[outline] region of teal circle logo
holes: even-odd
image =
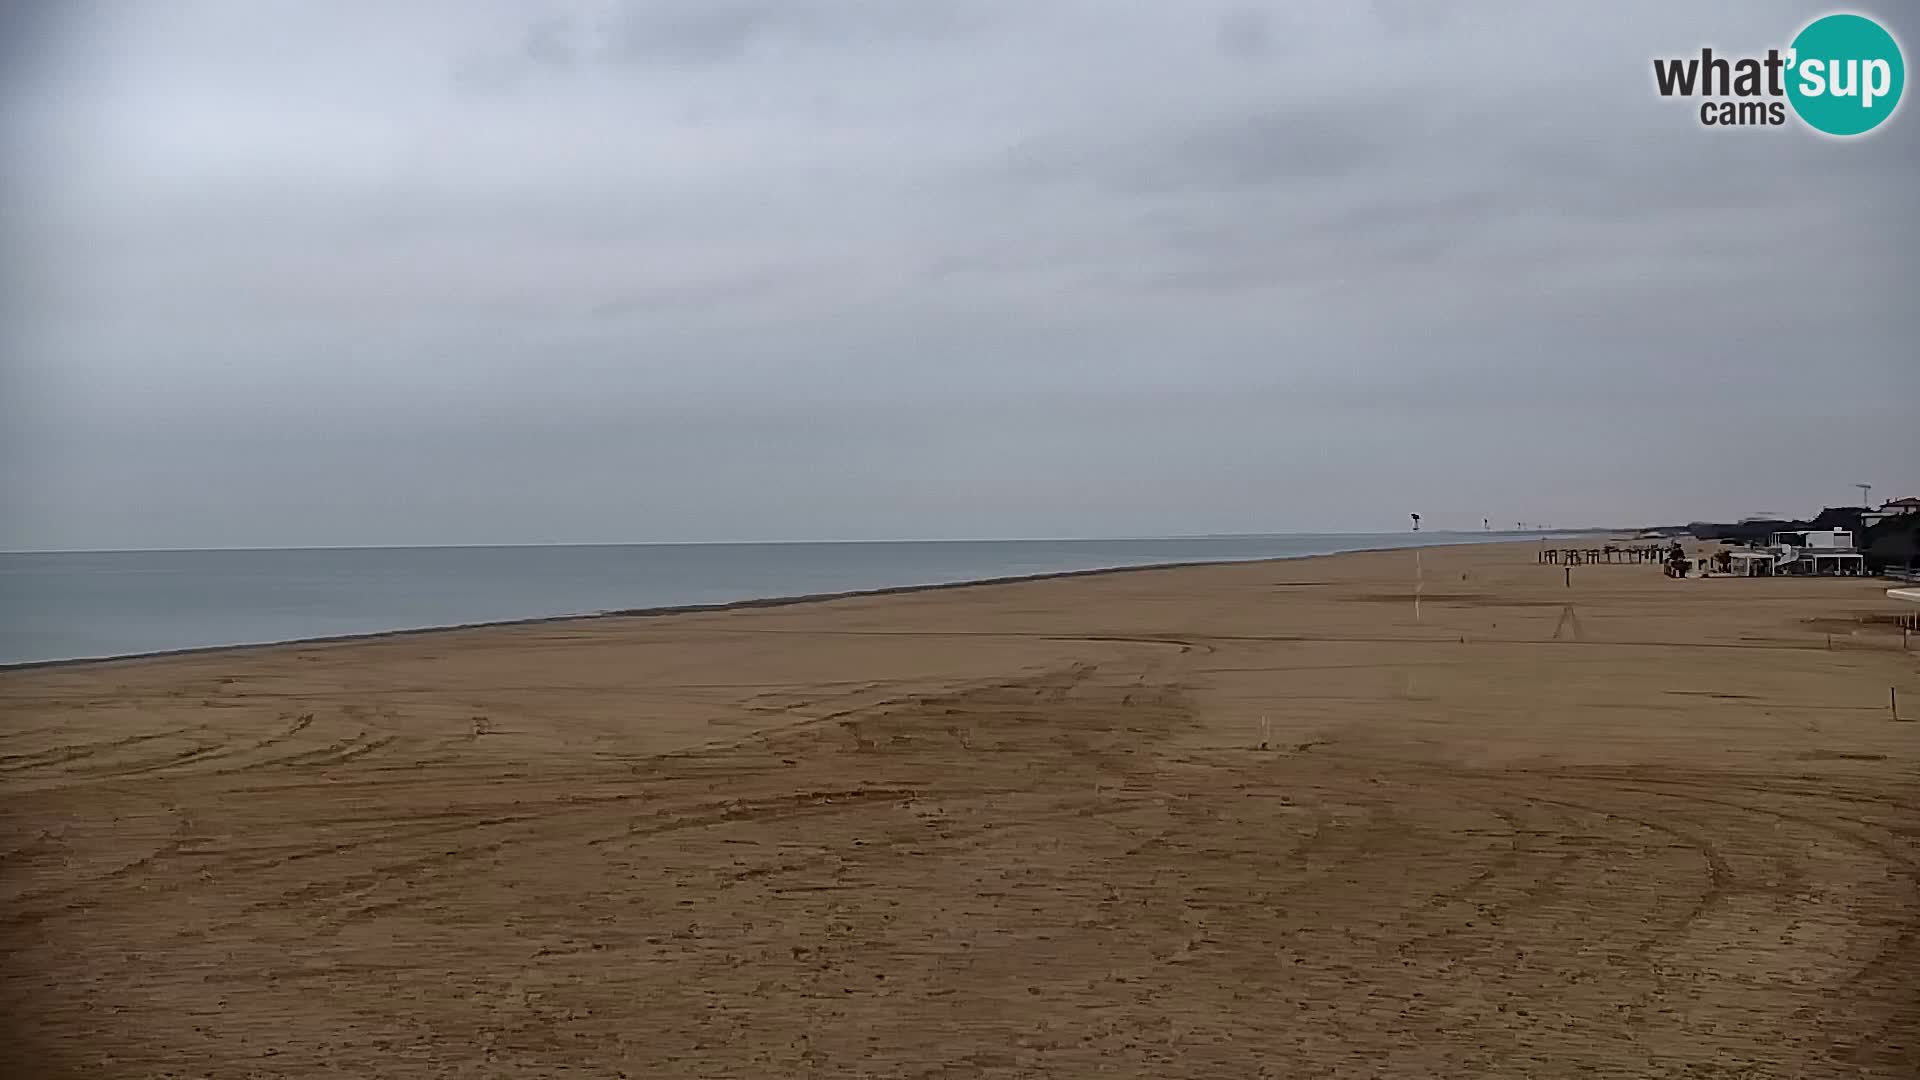
[[[1898,44],[1889,32],[1872,19],[1853,14],[1834,14],[1819,18],[1802,29],[1791,44],[1787,95],[1797,115],[1812,128],[1833,136],[1852,136],[1870,131],[1886,120],[1897,108],[1904,86],[1904,61]]]

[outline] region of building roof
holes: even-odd
[[[1890,500],[1882,504],[1882,509],[1920,509],[1920,498],[1909,497],[1900,499]]]

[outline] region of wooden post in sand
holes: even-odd
[[[1565,587],[1570,588],[1571,582],[1571,568],[1567,567],[1564,571],[1565,575]]]
[[[1893,720],[1897,722],[1901,720],[1898,712],[1896,688],[1889,686],[1889,703],[1890,711]]]
[[[1416,587],[1414,597],[1414,614],[1416,623],[1421,621],[1420,608],[1424,582],[1422,557],[1420,550],[1416,547]]]

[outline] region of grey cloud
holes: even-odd
[[[1430,33],[1447,26],[1455,18],[1454,9],[1447,5],[1416,0],[1370,0],[1369,7],[1382,28],[1391,34],[1409,34]],[[1500,6],[1489,1],[1481,7],[1484,15],[1486,8]]]
[[[973,30],[991,17],[994,5],[960,0],[670,0],[650,3],[632,3],[602,25],[607,59],[629,62],[674,61],[705,63],[739,59],[754,48],[799,44],[818,46],[865,46],[892,41],[938,41]]]
[[[1145,186],[1154,189],[1197,186],[1212,189],[1261,187],[1301,180],[1314,181],[1336,179],[1385,162],[1393,153],[1380,124],[1393,125],[1393,118],[1373,109],[1357,107],[1319,107],[1307,110],[1260,110],[1220,126],[1193,131],[1174,140],[1162,160],[1146,165],[1140,173]]]
[[[528,78],[572,71],[587,63],[603,69],[704,67],[746,60],[757,50],[817,49],[903,41],[941,41],[976,28],[992,14],[980,5],[949,0],[629,0],[599,14],[540,15],[520,29],[517,46],[485,52],[464,60],[456,69],[457,80],[466,88],[495,90],[522,85]]]
[[[535,20],[527,29],[521,51],[528,61],[534,64],[557,69],[571,69],[579,59],[578,47],[573,39],[573,26],[566,20],[554,16]]]
[[[673,310],[707,309],[762,300],[815,279],[820,270],[772,268],[719,279],[679,281],[623,291],[613,298],[592,306],[592,314],[602,319]]]
[[[1222,53],[1231,58],[1246,61],[1253,61],[1270,55],[1274,48],[1273,21],[1268,12],[1255,8],[1237,8],[1221,16],[1217,28],[1217,42]]]
[[[0,81],[0,86],[20,80],[22,72],[35,65],[50,42],[60,17],[56,8],[50,4],[0,3]]]
[[[737,58],[756,42],[778,32],[811,31],[824,14],[817,6],[756,0],[716,0],[710,3],[694,2],[664,5],[634,5],[608,22],[605,33],[604,56],[618,62],[639,62],[657,60],[708,62]]]
[[[1014,148],[1008,155],[1008,175],[1022,181],[1087,183],[1114,192],[1139,194],[1189,190],[1225,193],[1303,181],[1333,181],[1392,158],[1395,119],[1359,105],[1314,105],[1285,109],[1262,108],[1231,116],[1195,119],[1186,126],[1141,137],[1122,136],[1102,144],[1071,135],[1040,139]]]

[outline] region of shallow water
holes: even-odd
[[[1504,534],[1309,534],[1151,539],[288,549],[27,553],[0,553],[0,664],[105,656],[629,609],[711,603],[1162,563],[1258,559],[1513,537]]]

